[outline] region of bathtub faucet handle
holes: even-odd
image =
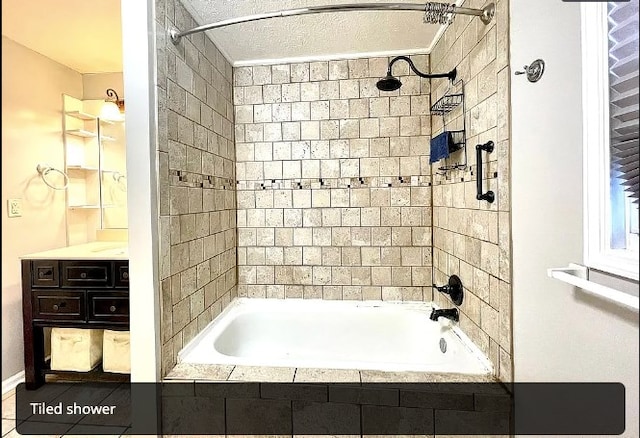
[[[459,277],[455,275],[451,275],[449,279],[447,285],[441,286],[433,285],[439,292],[447,294],[450,296],[453,303],[459,306],[462,304],[464,296],[464,289],[461,281]]]

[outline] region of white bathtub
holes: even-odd
[[[290,299],[283,300],[238,298],[234,301],[200,333],[178,353],[178,363],[220,364],[398,371],[424,371],[444,373],[491,374],[490,362],[459,328],[450,324],[448,320],[437,322],[429,320],[432,303],[392,303],[377,301],[333,301]]]

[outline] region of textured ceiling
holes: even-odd
[[[235,65],[245,65],[286,61],[298,58],[307,60],[369,55],[380,55],[427,52],[440,29],[439,25],[423,24],[421,11],[375,11],[371,12],[342,12],[268,19],[255,22],[239,24],[208,31],[209,36]],[[400,1],[370,0],[349,0],[338,2],[330,0],[289,0],[273,1],[237,0],[181,0],[200,25],[231,18],[254,14],[309,6],[346,3],[391,3]],[[420,0],[410,0],[406,3],[420,3]]]
[[[122,39],[120,7],[120,0],[2,0],[2,34],[18,43],[81,73],[122,72]]]

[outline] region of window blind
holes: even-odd
[[[612,177],[617,177],[636,204],[640,198],[639,145],[639,37],[638,0],[632,0],[628,2],[608,2],[609,31],[609,71],[610,93],[610,144]]]

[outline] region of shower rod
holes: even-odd
[[[169,29],[169,35],[173,43],[177,44],[183,36],[237,24],[273,18],[334,12],[365,11],[424,11],[424,23],[447,24],[451,22],[455,14],[478,16],[484,24],[490,23],[495,13],[495,3],[489,3],[482,9],[476,9],[460,7],[450,4],[435,2],[421,3],[367,3],[313,6],[252,15],[229,19],[203,25],[184,31],[174,28]]]

